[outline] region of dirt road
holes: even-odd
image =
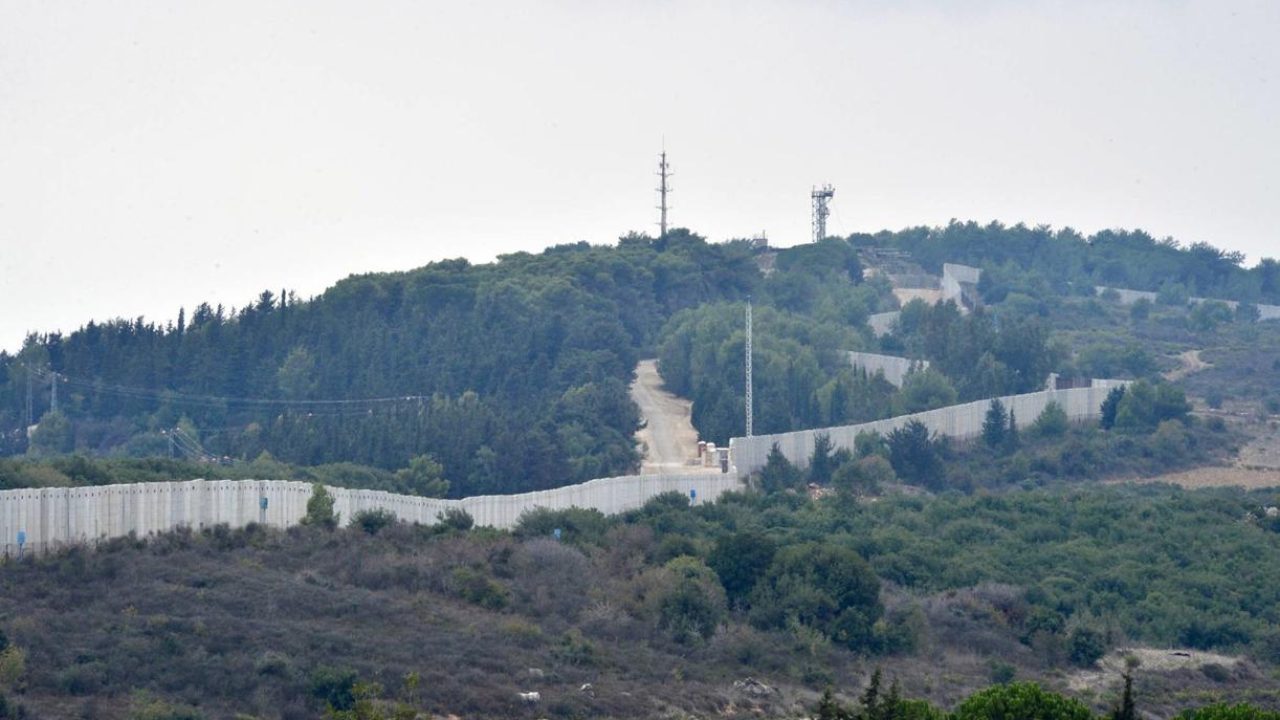
[[[1117,484],[1130,482],[1139,483],[1168,483],[1187,488],[1222,487],[1232,486],[1253,489],[1280,487],[1280,472],[1273,470],[1265,470],[1236,467],[1204,467],[1147,478],[1110,481],[1106,484]]]
[[[644,456],[641,474],[661,474],[697,471],[702,469],[697,457],[697,433],[691,422],[691,403],[666,391],[656,368],[656,359],[641,360],[637,367],[637,378],[631,389],[632,398],[638,406],[645,424],[637,434]]]
[[[1183,352],[1177,357],[1180,363],[1179,367],[1172,369],[1162,374],[1165,380],[1175,381],[1194,373],[1212,367],[1212,364],[1205,362],[1200,355],[1201,351],[1197,349]]]

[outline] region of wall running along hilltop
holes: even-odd
[[[197,530],[223,524],[237,529],[255,521],[279,528],[300,523],[313,488],[306,482],[261,480],[196,480],[66,488],[19,489],[0,492],[0,557],[18,555],[17,533],[25,532],[25,552],[43,552],[69,545],[136,534],[140,537],[186,527]],[[478,525],[500,528],[514,527],[522,513],[539,507],[558,510],[574,507],[593,508],[610,515],[641,507],[649,499],[664,492],[695,493],[694,503],[711,502],[727,491],[742,489],[735,475],[705,472],[696,474],[628,476],[599,479],[576,485],[513,495],[480,496],[456,500],[416,497],[378,491],[328,487],[343,525],[361,510],[383,509],[410,523],[434,524],[445,509],[458,508],[470,514]],[[263,497],[268,501],[265,512],[260,506]]]
[[[822,434],[828,435],[835,449],[855,450],[855,437],[862,432],[877,432],[883,436],[913,420],[919,420],[932,432],[958,439],[966,439],[979,436],[990,403],[988,399],[861,424],[731,439],[730,455],[738,476],[744,479],[763,468],[772,446],[776,443],[784,456],[792,463],[802,468],[807,467],[813,452],[815,438]],[[1102,402],[1113,387],[1127,385],[1125,381],[1094,379],[1092,387],[1043,391],[999,398],[1006,408],[1013,411],[1022,427],[1032,424],[1051,400],[1063,408],[1070,420],[1077,422],[1099,417]]]
[[[0,557],[18,554],[17,533],[25,533],[25,552],[41,553],[69,545],[134,535],[142,537],[184,527],[197,530],[223,524],[237,529],[255,521],[279,528],[299,523],[313,488],[305,482],[261,480],[195,480],[72,488],[47,488],[0,491]],[[855,425],[731,439],[731,458],[737,472],[628,476],[599,479],[576,485],[515,495],[481,496],[456,500],[416,497],[371,490],[329,488],[343,524],[362,510],[386,509],[405,521],[432,525],[446,509],[457,508],[468,512],[478,525],[512,529],[524,512],[538,508],[557,510],[579,507],[614,514],[641,507],[649,499],[664,492],[695,493],[694,503],[712,502],[725,492],[742,489],[745,478],[762,468],[774,443],[793,464],[807,467],[817,434],[827,434],[836,448],[853,448],[856,435],[867,430],[886,434],[912,420],[921,420],[931,431],[961,439],[979,436],[990,400],[983,400],[930,411]],[[1098,417],[1106,394],[1124,381],[1095,380],[1092,387],[1037,392],[1000,398],[1026,426],[1035,420],[1051,400],[1059,403],[1073,422]]]

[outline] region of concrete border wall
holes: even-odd
[[[885,379],[896,387],[901,387],[907,374],[914,364],[921,369],[929,368],[928,360],[913,360],[908,358],[872,353],[849,351],[848,358],[851,365],[856,368],[864,369],[869,375],[873,375],[877,372],[883,372]]]
[[[891,332],[893,324],[897,321],[900,316],[900,311],[886,311],[888,312],[876,313],[869,316],[867,322],[874,335],[878,337],[889,334]]]
[[[885,435],[915,419],[923,423],[932,431],[957,439],[976,437],[980,434],[985,414],[991,402],[987,399],[914,414],[854,425],[731,439],[730,452],[738,477],[745,478],[764,467],[768,455],[775,442],[786,458],[799,467],[808,467],[816,436],[826,433],[836,449],[843,448],[853,450],[856,436],[862,432],[873,431]],[[1080,421],[1100,416],[1101,404],[1112,388],[1127,384],[1123,381],[1095,380],[1092,387],[1061,390],[1049,390],[1000,398],[1004,405],[1013,411],[1023,427],[1034,421],[1051,401],[1058,402],[1072,421]]]
[[[1098,296],[1102,296],[1109,291],[1113,291],[1117,294],[1119,302],[1124,305],[1130,305],[1144,299],[1153,303],[1157,303],[1157,292],[1143,291],[1119,288],[1111,288],[1104,286],[1095,286],[1095,291]],[[1259,312],[1259,321],[1274,320],[1280,319],[1280,306],[1259,304],[1255,306]],[[1192,304],[1199,304],[1210,301],[1223,303],[1234,312],[1241,303],[1233,300],[1218,300],[1200,297],[1191,297],[1188,302]]]
[[[136,534],[141,537],[185,527],[197,530],[222,524],[237,528],[255,521],[282,528],[299,523],[312,490],[305,482],[260,480],[187,481],[126,484],[81,488],[47,488],[0,491],[0,557],[18,554],[17,535],[20,530],[26,534],[25,552],[39,553],[70,545]],[[345,524],[361,510],[385,509],[408,522],[432,524],[445,509],[460,508],[468,512],[478,525],[511,529],[525,511],[540,507],[558,510],[572,507],[593,508],[609,515],[641,507],[648,499],[665,492],[696,493],[695,503],[710,502],[726,492],[742,488],[735,475],[716,473],[691,474],[630,476],[599,479],[576,485],[514,495],[473,497],[457,500],[432,499],[377,491],[329,487],[335,498],[335,510]],[[267,510],[261,510],[260,499],[267,498]]]
[[[978,268],[964,265],[949,263],[944,263],[941,283],[942,295],[944,300],[954,301],[963,311],[967,309],[963,299],[963,284],[976,286],[980,279],[982,271]]]

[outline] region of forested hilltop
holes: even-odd
[[[179,426],[184,447],[194,437],[208,455],[252,459],[265,451],[281,460],[306,465],[343,462],[397,469],[428,453],[441,464],[455,494],[493,493],[555,486],[631,470],[638,458],[631,439],[639,419],[626,391],[640,349],[649,346],[667,316],[684,307],[746,296],[759,275],[745,243],[710,244],[684,231],[662,238],[625,237],[616,247],[558,246],[538,254],[518,253],[481,266],[453,259],[408,272],[352,276],[308,302],[267,292],[238,311],[204,305],[164,327],[140,319],[90,323],[73,333],[32,336],[17,357],[0,356],[0,419],[6,452],[168,455],[170,442],[160,431]],[[28,368],[61,373],[58,416],[47,416],[51,400],[46,373],[37,379],[35,417],[45,416],[30,449],[22,429]]]
[[[1244,269],[1239,256],[1199,244],[1184,248],[1137,231],[1082,236],[1068,230],[953,223],[949,226],[860,235],[774,251],[740,240],[715,245],[683,229],[658,239],[631,234],[612,246],[564,245],[475,266],[464,260],[441,261],[413,271],[352,276],[310,301],[267,291],[239,310],[202,305],[163,326],[141,319],[92,322],[69,334],[32,334],[16,357],[0,353],[0,454],[46,462],[35,474],[0,469],[0,486],[102,482],[153,473],[149,466],[89,466],[64,456],[220,458],[255,466],[206,474],[236,477],[292,466],[274,474],[420,494],[470,495],[539,489],[632,471],[639,460],[633,438],[640,418],[626,391],[638,357],[657,355],[667,387],[694,401],[694,423],[703,438],[721,443],[743,431],[743,302],[750,296],[756,307],[755,414],[758,433],[852,423],[1041,387],[1046,374],[1155,379],[1163,361],[1133,334],[1168,335],[1160,319],[1085,337],[1070,334],[1106,315],[1092,296],[1095,283],[1158,290],[1174,300],[1195,294],[1280,303],[1275,261]],[[907,303],[893,332],[877,339],[865,323],[871,313],[900,308],[885,276],[864,278],[859,255],[870,247],[904,250],[929,271],[949,260],[983,268],[978,289],[988,309],[962,315],[954,306]],[[847,350],[885,351],[931,362],[900,389],[849,366]],[[1216,307],[1184,322],[1218,324]],[[25,404],[30,381],[34,430],[27,433]],[[54,373],[59,394],[57,412],[52,412]]]
[[[1092,294],[1097,285],[1255,303],[1280,304],[1280,261],[1267,257],[1251,268],[1243,268],[1244,254],[1220,249],[1201,241],[1186,246],[1171,238],[1158,239],[1142,231],[1107,230],[1086,236],[1068,227],[1056,231],[1046,226],[965,223],[953,222],[943,228],[917,227],[895,232],[853,235],[848,240],[861,246],[893,247],[907,251],[926,268],[937,272],[943,263],[963,263],[987,268],[984,274],[984,295],[1010,290],[1000,285],[1029,270],[1041,287],[1063,294]]]

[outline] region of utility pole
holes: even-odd
[[[752,366],[752,338],[753,334],[752,319],[752,304],[748,297],[745,314],[745,437],[753,437],[753,389]]]
[[[657,189],[660,195],[660,204],[658,208],[660,211],[660,237],[667,235],[668,221],[668,213],[667,196],[671,189],[669,186],[668,180],[671,175],[666,158],[665,146],[660,155],[659,171],[657,174],[660,178],[660,185]]]
[[[50,381],[51,383],[51,391],[50,412],[55,414],[58,410],[58,399],[57,390],[58,372],[52,372]]]
[[[830,211],[828,204],[834,193],[834,188],[829,183],[820,187],[814,187],[811,192],[812,208],[812,228],[813,236],[812,241],[816,243],[826,238],[826,221]]]

